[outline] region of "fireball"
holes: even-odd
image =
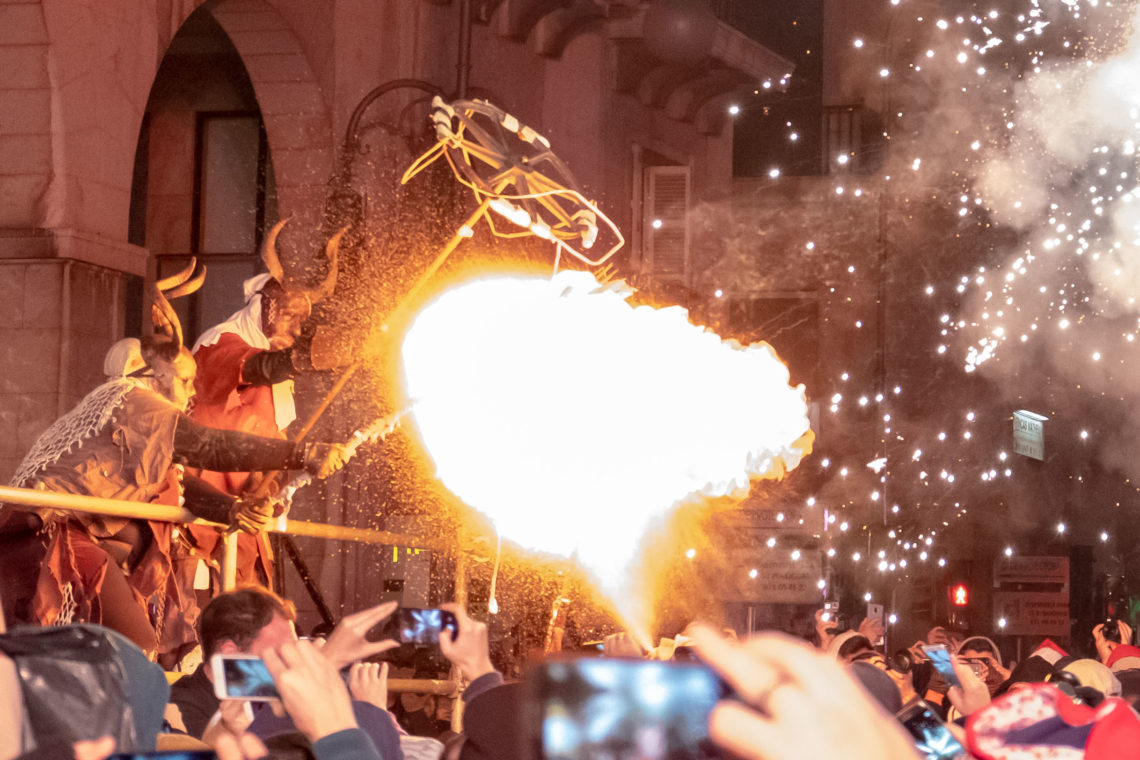
[[[639,594],[628,586],[639,546],[650,525],[691,495],[721,496],[746,489],[751,478],[780,477],[810,451],[811,435],[803,386],[790,387],[788,370],[767,343],[740,346],[690,322],[685,309],[630,305],[631,291],[619,284],[602,286],[590,273],[565,271],[551,278],[498,275],[472,280],[445,292],[418,313],[402,343],[405,390],[419,435],[442,483],[462,501],[487,516],[504,539],[535,551],[573,558],[595,576],[601,590],[622,613]]]

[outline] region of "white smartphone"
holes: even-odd
[[[878,619],[885,629],[886,621],[884,615],[885,610],[884,605],[876,603],[867,603],[867,610],[866,617],[870,619]],[[879,637],[879,640],[871,643],[875,646],[882,646],[884,642],[884,637]]]
[[[219,700],[236,699],[255,701],[271,701],[280,699],[272,677],[265,665],[264,661],[254,655],[232,654],[214,654],[210,660],[215,694]]]

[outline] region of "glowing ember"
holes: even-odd
[[[405,382],[417,426],[442,482],[463,501],[486,514],[507,539],[534,550],[574,557],[595,574],[611,600],[629,596],[622,587],[648,525],[690,494],[722,495],[747,487],[750,477],[777,477],[796,466],[812,445],[803,387],[790,388],[788,371],[766,343],[743,348],[689,322],[685,309],[630,306],[627,290],[601,285],[587,272],[562,272],[553,278],[495,277],[474,281],[447,292],[420,312],[402,344]]]

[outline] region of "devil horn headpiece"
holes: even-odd
[[[205,265],[197,276],[192,276],[197,266],[196,258],[191,257],[188,266],[181,271],[166,278],[156,281],[152,294],[152,328],[151,337],[159,342],[172,344],[179,350],[183,345],[183,331],[177,314],[170,303],[172,299],[191,294],[203,285],[206,274]]]
[[[348,227],[342,229],[326,243],[325,254],[329,264],[328,273],[320,285],[312,289],[301,288],[292,277],[287,277],[276,250],[276,243],[280,232],[289,219],[285,219],[275,224],[266,235],[260,250],[260,255],[270,275],[287,291],[300,292],[307,296],[311,304],[316,304],[330,296],[335,288],[338,271],[337,255],[340,242]]]

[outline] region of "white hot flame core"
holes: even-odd
[[[804,386],[789,387],[789,372],[766,343],[744,347],[690,323],[685,309],[629,305],[627,288],[600,285],[588,272],[563,271],[553,278],[492,276],[451,289],[421,310],[402,344],[404,378],[416,425],[442,483],[463,501],[488,516],[504,537],[526,548],[574,558],[594,574],[611,600],[620,592],[648,525],[690,494],[724,495],[747,487],[750,477],[777,477],[796,466],[811,447]]]

